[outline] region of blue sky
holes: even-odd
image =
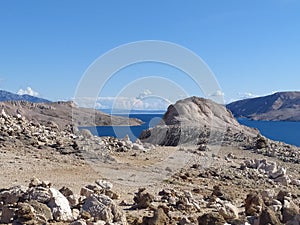
[[[0,0],[0,88],[16,93],[21,89],[26,91],[29,86],[33,94],[53,100],[65,100],[73,97],[82,76],[92,62],[108,51],[118,46],[135,41],[148,40],[161,40],[175,43],[189,49],[201,57],[215,74],[227,102],[247,96],[263,95],[278,91],[299,90],[300,82],[300,2],[295,0],[280,0],[250,1],[236,0],[220,1],[212,0],[208,1],[194,0],[187,1],[171,0],[162,1],[120,0],[105,1],[37,0]],[[147,63],[126,68],[110,80],[102,91],[100,96],[108,100],[113,98],[127,83],[144,76],[161,76],[169,79],[177,83],[190,95],[204,95],[201,91],[194,85],[188,77],[173,68]],[[147,88],[144,93],[152,93]]]

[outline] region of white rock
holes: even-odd
[[[137,138],[135,142],[136,144],[143,145],[143,144],[140,139]]]
[[[145,149],[143,146],[135,143],[133,143],[132,149],[135,150],[144,151]]]
[[[287,175],[286,174],[286,169],[282,167],[278,169],[278,170],[274,172],[270,172],[269,174],[272,179],[275,179],[281,176]]]
[[[100,187],[104,189],[109,190],[113,188],[113,184],[107,181],[102,180],[98,180],[94,182],[96,183],[96,184],[100,186]]]
[[[93,223],[93,225],[106,225],[107,223],[105,221],[101,220],[98,221]],[[115,223],[114,222],[114,224],[115,224]]]
[[[238,211],[237,207],[233,205],[230,203],[226,203],[219,211],[220,215],[222,215],[226,220],[229,219],[227,220],[236,219],[238,218]]]
[[[287,186],[291,181],[292,180],[288,177],[290,176],[285,175],[285,176],[278,177],[275,179],[274,180],[274,181],[282,184],[283,185]]]
[[[58,221],[62,221],[66,222],[74,220],[73,219],[73,217],[71,209],[68,201],[66,197],[57,190],[53,188],[50,188],[51,199],[48,205],[50,208],[52,212],[54,218]]]
[[[8,116],[4,110],[5,109],[2,109],[1,116],[4,118],[8,118]]]
[[[294,179],[292,179],[291,182],[292,185],[300,186],[300,180]]]

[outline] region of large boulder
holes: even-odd
[[[257,130],[240,125],[229,110],[224,106],[207,99],[196,97],[192,97],[177,101],[174,105],[170,105],[160,124],[153,128],[143,131],[139,138],[144,142],[155,144],[170,146],[176,146],[180,144],[195,144],[211,142],[213,143],[222,141],[227,132],[243,134],[245,136],[257,137],[258,131]],[[234,135],[230,135],[231,138]]]
[[[50,192],[51,196],[50,202],[48,204],[52,212],[54,219],[58,221],[72,221],[73,219],[73,217],[71,209],[68,201],[66,197],[61,193],[57,190],[53,188],[50,188]]]
[[[126,225],[126,219],[122,212],[119,209],[112,199],[111,200],[108,196],[102,195],[97,195],[93,194],[85,199],[84,203],[82,206],[82,213],[87,213],[94,217],[96,221],[97,221],[101,220],[106,222],[107,223],[117,222],[121,222]]]

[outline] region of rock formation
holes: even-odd
[[[197,97],[191,97],[183,100],[179,100],[175,105],[170,105],[162,120],[162,122],[154,128],[151,128],[143,132],[140,137],[141,140],[154,144],[173,146],[183,144],[220,143],[224,141],[235,143],[242,139],[243,140],[248,138],[257,136],[259,132],[256,130],[240,125],[233,116],[230,111],[225,108],[225,107],[210,100]]]

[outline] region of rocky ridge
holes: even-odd
[[[102,112],[94,109],[84,108],[79,107],[73,102],[60,102],[38,103],[33,103],[25,101],[8,101],[4,102],[0,102],[0,109],[4,109],[8,114],[13,115],[19,114],[27,118],[28,120],[39,123],[43,125],[47,125],[47,123],[52,122],[58,125],[62,129],[71,124],[75,126],[109,126],[113,125],[117,126],[122,125],[126,126],[131,125],[139,125],[143,123],[143,122],[137,119],[128,118],[119,116],[112,116]]]
[[[227,107],[234,115],[236,117],[248,118],[254,120],[280,121],[300,121],[300,92],[279,92],[271,95],[260,97],[248,99],[241,100],[228,104]]]

